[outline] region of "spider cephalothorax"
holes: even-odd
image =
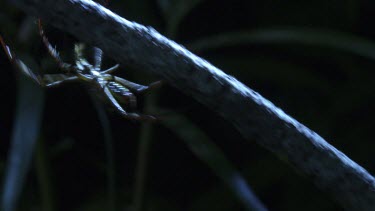
[[[39,32],[49,53],[55,60],[63,73],[59,74],[46,74],[42,76],[34,72],[23,63],[20,59],[16,58],[4,41],[0,35],[0,41],[4,49],[6,54],[10,60],[18,69],[43,87],[54,87],[67,82],[80,81],[85,83],[90,86],[97,88],[107,100],[110,104],[119,114],[128,119],[139,120],[156,120],[155,116],[141,114],[130,112],[126,112],[120,104],[119,101],[132,108],[136,108],[136,96],[132,93],[141,93],[161,83],[159,81],[147,86],[140,85],[119,77],[111,75],[120,65],[116,65],[106,70],[101,70],[102,50],[95,47],[93,48],[94,54],[94,64],[90,64],[83,56],[83,52],[85,47],[82,43],[75,44],[74,53],[75,51],[75,64],[71,64],[63,62],[55,48],[52,47],[45,35],[40,20],[39,23]]]

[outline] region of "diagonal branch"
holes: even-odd
[[[153,73],[217,112],[235,126],[246,139],[255,139],[257,143],[270,150],[279,156],[286,157],[291,164],[305,174],[321,188],[331,194],[341,206],[348,210],[375,210],[375,180],[367,171],[329,144],[317,134],[295,120],[276,107],[272,103],[238,81],[185,49],[179,45],[161,35],[150,27],[146,27],[126,20],[89,0],[8,0],[31,15],[37,16],[57,27],[74,35],[85,42],[99,47],[108,55],[125,66],[132,66]]]

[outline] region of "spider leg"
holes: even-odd
[[[120,64],[117,64],[113,66],[112,67],[107,69],[108,70],[101,71],[102,74],[109,74],[113,72],[118,69],[119,65]]]
[[[143,85],[138,84],[127,80],[116,76],[113,76],[113,80],[118,83],[138,93],[139,93],[147,89],[148,89],[148,87]]]
[[[44,86],[49,88],[51,87],[55,87],[67,82],[72,82],[77,81],[80,79],[76,76],[68,76],[64,74],[47,74],[43,76],[43,78]]]
[[[100,48],[96,47],[93,48],[94,52],[94,68],[98,71],[100,71],[101,67],[103,52]],[[115,65],[114,67],[107,69],[109,70],[104,71],[104,73],[109,73],[113,71],[118,68],[118,65]],[[107,6],[108,4],[108,0],[103,1],[99,2],[104,6]]]
[[[6,55],[11,62],[13,62],[14,59],[12,53],[10,49],[5,43],[1,35],[0,36],[0,41]]]
[[[158,120],[154,117],[149,115],[142,115],[135,113],[127,113],[120,105],[112,94],[108,87],[104,87],[103,92],[104,90],[104,93],[113,107],[115,108],[118,113],[127,119],[136,120],[140,120],[153,121]]]
[[[67,72],[69,72],[73,69],[73,65],[63,62],[55,48],[54,48],[48,40],[48,39],[45,35],[43,29],[42,24],[40,19],[38,19],[38,23],[39,33],[42,38],[43,42],[47,49],[49,53],[54,59],[57,63],[60,68]]]
[[[153,82],[148,85],[148,89],[144,91],[146,91],[151,90],[157,88],[158,88],[163,85],[164,82],[161,80]]]
[[[162,83],[161,81],[157,81],[152,83],[148,86],[141,85],[127,80],[119,77],[113,76],[114,81],[115,81],[126,87],[127,87],[133,91],[138,93],[142,93],[160,86]]]
[[[35,82],[40,85],[43,86],[43,81],[41,76],[36,74],[27,66],[20,60],[16,58],[12,61],[18,70],[19,70],[24,74],[30,78]]]
[[[43,78],[41,75],[37,74],[33,71],[27,66],[11,52],[10,48],[6,45],[2,37],[0,35],[0,42],[8,58],[17,69],[30,78],[38,84],[43,87],[54,87],[63,83],[63,82],[74,81],[78,80],[78,77],[74,76],[68,76],[64,74],[49,74],[43,75]]]
[[[37,83],[40,85],[43,85],[43,81],[42,77],[38,74],[36,74],[19,59],[13,54],[9,47],[9,46],[6,45],[2,37],[0,35],[0,42],[8,58],[15,67],[21,72],[32,79]]]
[[[93,47],[94,55],[94,66],[95,70],[100,71],[101,68],[102,58],[103,53],[101,49],[96,47]]]

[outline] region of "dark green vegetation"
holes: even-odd
[[[270,210],[340,210],[327,195],[315,188],[313,184],[272,154],[254,144],[243,141],[239,134],[226,122],[191,99],[167,85],[151,94],[140,97],[140,108],[144,107],[145,112],[170,116],[169,121],[158,125],[147,125],[126,121],[114,113],[105,114],[98,100],[93,99],[79,83],[45,91],[45,103],[40,103],[42,97],[32,99],[29,105],[24,103],[28,98],[22,96],[32,96],[41,91],[36,88],[22,89],[24,80],[16,80],[14,69],[10,66],[4,54],[0,54],[0,65],[2,72],[0,125],[1,145],[1,175],[5,175],[5,160],[9,152],[12,133],[26,127],[29,140],[39,127],[38,122],[23,124],[18,119],[21,110],[35,108],[31,112],[35,119],[43,117],[34,159],[31,163],[31,171],[27,176],[20,204],[24,211],[42,207],[46,210],[105,210],[119,210],[132,204],[140,210],[139,204],[144,204],[144,209],[161,210],[244,210],[246,205],[239,200],[238,190],[225,179],[237,169]],[[297,119],[323,136],[332,144],[372,173],[375,167],[373,163],[374,146],[370,135],[374,125],[374,68],[375,43],[371,42],[374,33],[371,26],[374,3],[366,1],[259,1],[204,1],[153,1],[112,1],[109,8],[130,20],[152,26],[170,38],[180,43],[256,90]],[[15,51],[34,69],[42,69],[46,72],[58,72],[57,66],[47,54],[37,34],[35,19],[26,17],[16,9],[6,4],[0,15],[1,31]],[[72,59],[74,38],[62,32],[46,26],[46,30],[51,42],[56,44],[66,60]],[[128,69],[121,77],[144,84],[155,80],[141,71]],[[43,114],[35,105],[44,104]],[[113,64],[107,59],[103,66]]]

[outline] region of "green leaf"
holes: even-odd
[[[184,117],[177,114],[162,120],[162,124],[172,131],[185,142],[190,149],[198,158],[209,166],[214,172],[233,192],[248,210],[266,210],[266,209],[255,195],[250,187],[245,180],[230,161],[226,158],[224,154],[214,143],[208,136],[192,123]]]

